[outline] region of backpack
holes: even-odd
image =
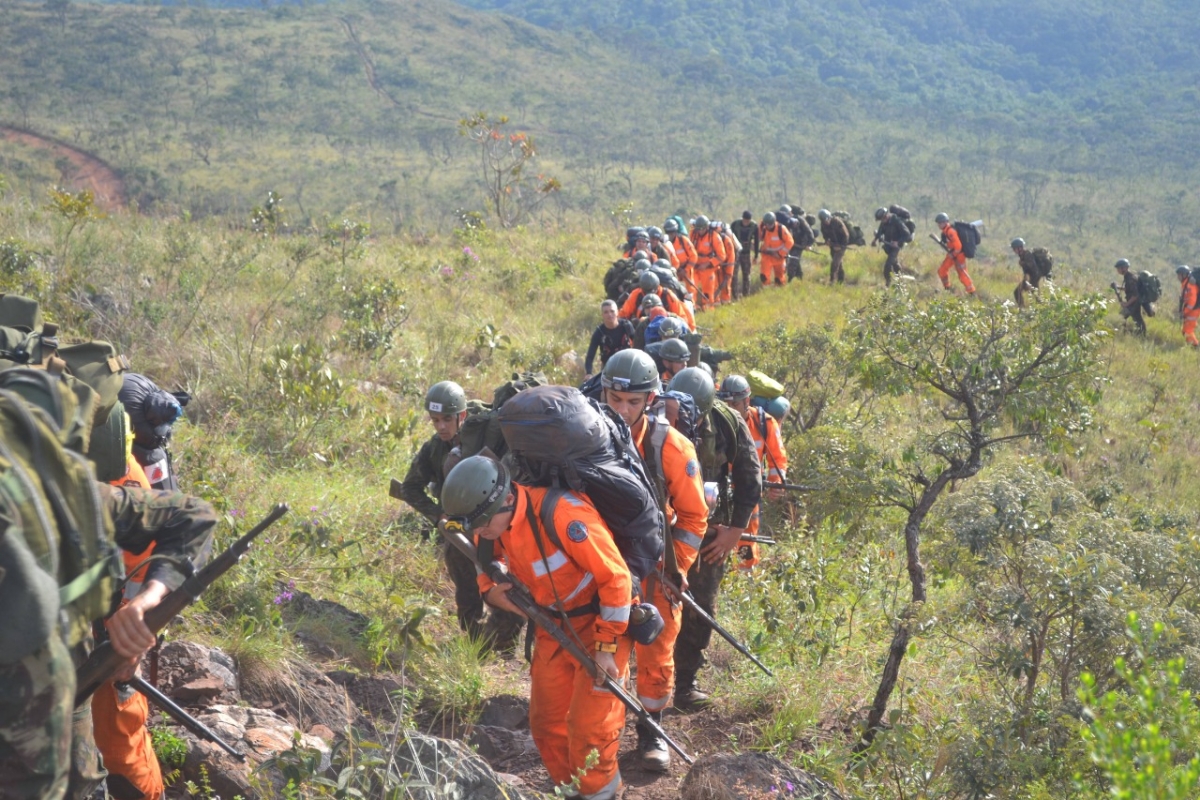
[[[1158,301],[1161,295],[1161,284],[1158,277],[1148,271],[1143,270],[1138,276],[1138,292],[1140,301],[1144,306]]]
[[[974,259],[976,255],[976,248],[980,244],[982,236],[976,223],[971,223],[957,220],[952,223],[954,229],[959,237],[962,248],[963,255],[968,259]]]
[[[640,580],[654,572],[663,553],[664,518],[656,500],[653,486],[626,424],[611,409],[585,397],[573,387],[538,386],[518,394],[499,411],[498,418],[509,451],[506,459],[512,466],[515,483],[575,491],[588,496],[613,534],[614,540],[632,575]],[[542,506],[545,520],[554,516],[550,494]],[[553,526],[546,525],[548,535]]]
[[[5,577],[0,583],[0,608],[4,609],[6,624],[0,627],[0,663],[13,663],[43,646],[61,619],[63,627],[59,632],[72,649],[86,639],[92,623],[115,610],[118,582],[123,575],[123,567],[89,462],[73,448],[81,445],[93,412],[95,392],[82,383],[67,383],[47,370],[11,369],[0,374],[0,505],[13,522],[0,536],[0,567]]]
[[[38,302],[16,295],[0,295],[0,371],[22,366],[45,370],[70,382],[82,382],[96,393],[91,431],[91,440],[85,450],[96,467],[97,478],[104,481],[115,480],[123,476],[126,469],[125,421],[118,397],[124,381],[123,374],[130,369],[129,361],[108,342],[96,341],[60,345],[57,325],[43,322]]]
[[[467,404],[467,416],[459,430],[459,448],[462,458],[478,455],[486,448],[499,458],[506,452],[506,444],[497,419],[498,411],[508,401],[527,388],[544,385],[549,381],[543,372],[522,372],[513,374],[511,379],[495,389],[491,404],[478,400],[469,400]]]
[[[595,400],[599,403],[602,399],[602,373],[596,373],[586,380],[578,387],[580,392],[587,398]]]
[[[1192,267],[1191,270],[1190,277],[1192,282],[1200,286],[1200,266],[1196,267]],[[1200,298],[1198,298],[1198,303],[1200,303]]]
[[[1049,278],[1054,264],[1054,257],[1045,248],[1039,247],[1033,249],[1031,252],[1035,260],[1038,278]]]
[[[895,204],[888,206],[888,213],[900,218],[911,235],[915,234],[916,228],[915,222],[912,218],[911,214],[905,207]]]
[[[853,246],[865,246],[867,244],[864,233],[861,227],[853,222],[850,214],[845,211],[833,211],[832,216],[840,218],[847,227],[849,234],[849,244]]]

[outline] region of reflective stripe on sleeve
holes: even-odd
[[[628,605],[615,607],[600,605],[600,618],[605,621],[610,622],[628,622],[630,610]]]
[[[703,536],[681,529],[675,529],[673,533],[674,540],[695,550],[699,550],[703,540]]]
[[[569,563],[567,557],[561,550],[543,559],[538,559],[532,563],[532,569],[536,577],[545,577],[551,572],[555,571]]]

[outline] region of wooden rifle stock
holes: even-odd
[[[233,567],[249,549],[252,541],[288,511],[288,504],[280,503],[255,527],[197,572],[189,576],[181,586],[167,595],[159,604],[145,613],[143,622],[156,635],[178,614],[190,605],[222,575]],[[128,659],[117,654],[108,640],[96,647],[87,660],[76,670],[77,684],[75,707],[79,708],[105,682],[111,679]]]

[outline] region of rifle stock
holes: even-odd
[[[181,586],[167,595],[159,604],[145,613],[143,622],[156,635],[178,614],[191,604],[216,580],[235,565],[249,548],[253,540],[288,511],[287,503],[280,503],[257,525],[199,571],[189,576]],[[75,707],[79,707],[106,681],[110,680],[127,660],[114,651],[110,641],[105,641],[96,647],[87,660],[76,670],[77,684]]]
[[[538,626],[551,636],[595,678],[599,677],[603,682],[604,687],[616,696],[644,724],[661,737],[689,766],[695,762],[662,728],[656,720],[610,675],[599,667],[593,658],[561,628],[548,611],[534,601],[528,590],[509,573],[503,571],[498,563],[482,564],[475,547],[467,538],[459,525],[453,523],[441,522],[438,527],[446,540],[475,563],[498,583],[507,583],[512,587],[505,593],[510,601]]]
[[[948,247],[936,236],[932,233],[929,233],[929,238],[937,243],[945,252],[949,253],[950,251]]]

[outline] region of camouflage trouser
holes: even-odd
[[[883,269],[885,283],[890,286],[892,276],[900,274],[900,267],[898,257],[901,248],[890,244],[885,243],[883,247],[886,257],[885,263]]]
[[[56,800],[63,797],[67,788],[70,763],[72,712],[76,683],[72,659],[65,646],[55,634],[46,646],[14,664],[0,668],[0,762],[0,793],[6,798],[50,798]]]
[[[443,540],[440,544],[445,564],[455,589],[456,613],[461,629],[476,638],[485,637],[496,650],[507,650],[513,647],[524,628],[525,620],[516,614],[492,608],[484,625],[485,606],[477,582],[477,573],[475,564],[457,549]]]
[[[789,283],[793,280],[803,278],[803,273],[801,261],[801,256],[804,250],[791,250],[786,259],[786,265],[787,279]]]
[[[102,787],[108,772],[103,768],[103,761],[95,740],[91,706],[91,698],[85,704],[73,712],[72,724],[71,759],[67,800],[88,800],[95,797],[103,799],[106,795]]]
[[[681,628],[675,647],[676,689],[678,693],[694,685],[696,673],[707,661],[703,651],[709,646],[713,633],[712,628],[693,611],[685,605]],[[716,620],[716,602],[722,580],[726,571],[728,558],[715,565],[707,564],[701,555],[689,570],[687,578],[690,592],[699,606]],[[717,531],[715,527],[710,527],[702,543],[702,548],[715,540]]]
[[[843,265],[843,258],[847,248],[830,245],[830,284],[836,283],[844,283],[845,279]]]
[[[747,297],[750,292],[751,252],[749,246],[744,246],[739,253],[735,266],[732,282],[733,298]]]

